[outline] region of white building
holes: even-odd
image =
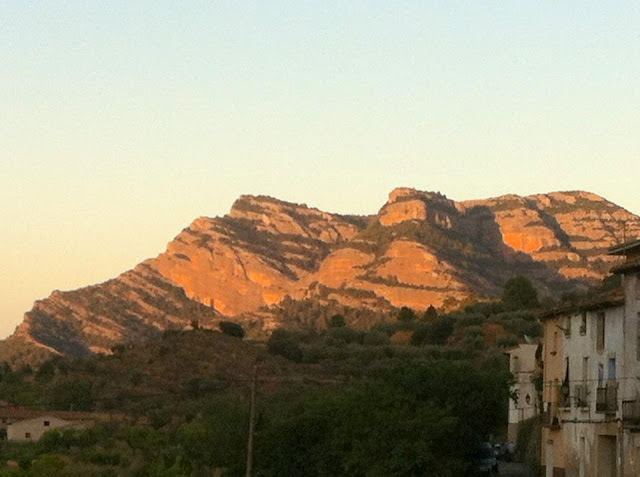
[[[626,260],[612,270],[623,276],[623,288],[577,306],[553,311],[542,317],[544,328],[544,384],[543,397],[545,414],[542,432],[542,461],[547,476],[604,477],[640,476],[640,369],[640,241],[634,241],[611,249],[610,254],[626,256]]]
[[[512,394],[515,394],[515,398],[510,398],[509,403],[508,428],[508,441],[516,442],[519,425],[524,421],[537,416],[540,412],[540,406],[534,380],[541,372],[536,360],[536,352],[539,344],[522,344],[517,347],[509,350],[505,354],[509,355],[510,370],[514,377],[514,383],[511,388]]]
[[[88,420],[76,421],[65,420],[51,415],[44,415],[42,416],[21,420],[7,425],[7,439],[10,441],[37,441],[48,431],[54,429],[85,429],[92,426],[93,422]]]

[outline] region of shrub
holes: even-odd
[[[389,343],[389,336],[383,332],[375,330],[371,330],[363,336],[363,345],[373,346],[377,346],[386,345]]]
[[[438,315],[436,308],[432,305],[430,305],[425,312],[423,316],[423,320],[428,321],[432,321],[439,316]]]
[[[338,314],[334,314],[336,315],[331,316],[328,321],[328,327],[331,328],[336,328],[345,327],[346,325],[345,319],[343,315]]]
[[[409,321],[413,321],[417,318],[416,317],[415,313],[411,308],[404,306],[400,309],[398,316],[398,321],[405,322]]]
[[[536,289],[534,288],[529,279],[523,276],[517,276],[509,279],[505,284],[502,299],[504,305],[507,310],[515,310],[530,309],[539,307],[539,303]]]
[[[486,319],[484,315],[476,313],[472,314],[466,314],[460,315],[456,317],[456,327],[464,327],[479,326],[484,323]]]
[[[454,321],[451,317],[445,316],[443,317],[439,317],[432,322],[424,324],[415,330],[411,340],[412,344],[416,345],[433,344],[431,345],[444,344],[452,333],[454,328]]]
[[[226,321],[221,321],[219,324],[219,328],[221,332],[229,336],[236,337],[241,339],[244,338],[245,334],[244,330],[241,325],[232,322]]]
[[[348,327],[342,327],[340,328],[333,328],[328,330],[327,335],[327,344],[338,344],[342,343],[346,344],[360,342],[363,334]]]
[[[506,336],[508,337],[499,338],[496,343],[499,347],[505,348],[509,348],[517,346],[519,342],[517,338],[513,336]]]
[[[294,334],[277,328],[273,333],[269,339],[267,345],[268,353],[275,355],[279,355],[295,362],[301,362],[303,357],[303,353],[298,343]]]

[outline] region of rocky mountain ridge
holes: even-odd
[[[216,218],[199,217],[169,243],[165,252],[104,283],[68,292],[54,292],[46,299],[37,301],[9,340],[18,341],[49,352],[75,355],[91,352],[109,352],[113,344],[148,336],[166,329],[189,327],[195,320],[200,326],[213,327],[222,319],[238,320],[256,331],[267,332],[279,325],[275,314],[270,311],[285,299],[388,312],[404,305],[421,311],[432,305],[441,309],[452,309],[466,301],[497,296],[506,279],[516,274],[527,274],[543,293],[552,293],[597,281],[605,276],[613,261],[606,253],[607,248],[622,241],[623,237],[640,236],[640,218],[599,196],[584,191],[558,192],[528,196],[508,195],[490,199],[456,202],[439,193],[397,188],[375,216],[366,217],[338,215],[264,196],[240,196],[227,216]]]

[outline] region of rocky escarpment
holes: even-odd
[[[108,282],[74,291],[53,293],[46,299],[37,301],[11,339],[54,353],[79,354],[90,352],[108,352],[115,343],[147,337],[167,328],[185,328],[195,321],[206,327],[214,327],[219,320],[233,318],[252,328],[269,331],[278,325],[278,314],[270,311],[285,299],[371,310],[387,313],[395,307],[408,306],[420,311],[432,305],[444,310],[454,308],[467,300],[496,296],[507,279],[514,274],[527,274],[542,292],[553,293],[603,278],[612,263],[605,250],[625,237],[640,236],[640,218],[596,195],[585,192],[561,192],[523,197],[512,195],[477,201],[455,202],[438,193],[402,188],[392,191],[377,215],[369,217],[343,216],[262,196],[242,196],[234,203],[229,214],[219,218],[198,218],[170,242],[165,252]]]

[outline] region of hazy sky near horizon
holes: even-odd
[[[578,189],[593,191],[640,215],[640,5],[637,1],[533,2],[316,1],[179,2],[159,1],[34,2],[11,0],[0,3],[0,300],[0,337],[11,333],[35,300],[48,296],[53,289],[70,289],[106,280],[163,251],[167,242],[199,215],[223,216],[240,193],[265,194],[335,212],[374,214],[397,185],[440,191],[455,200]]]

